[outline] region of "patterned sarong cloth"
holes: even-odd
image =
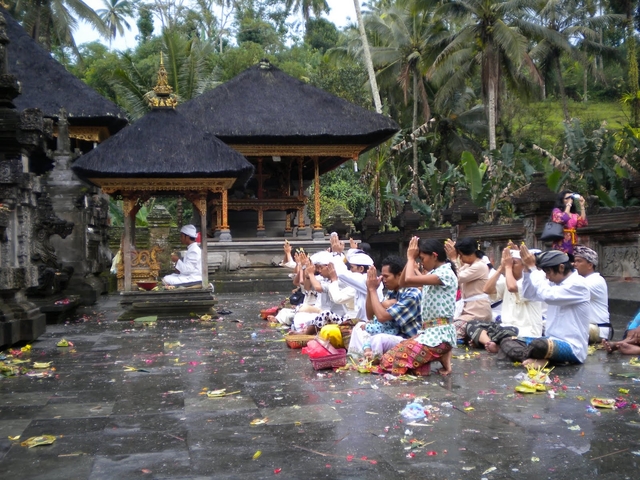
[[[407,373],[418,375],[429,375],[430,371],[430,362],[437,360],[450,351],[453,347],[448,343],[444,342],[435,347],[431,347],[423,345],[412,339],[403,341],[383,355],[380,365],[383,369],[389,371],[394,375],[403,375]]]
[[[492,342],[500,345],[501,341],[507,338],[517,337],[518,333],[518,328],[512,326],[504,327],[494,322],[468,321],[466,327],[466,334],[474,346],[478,348],[483,347],[478,340],[483,330],[486,332]]]

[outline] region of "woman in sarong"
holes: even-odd
[[[437,371],[442,375],[449,375],[451,371],[452,348],[456,345],[456,332],[452,322],[455,305],[455,300],[458,283],[454,266],[448,261],[443,244],[437,240],[427,239],[418,241],[418,237],[412,237],[407,252],[408,260],[400,281],[402,287],[422,287],[421,313],[422,319],[422,327],[415,336],[400,343],[383,355],[380,366],[395,375],[409,374],[426,375],[430,374],[430,363],[435,360],[439,361],[443,367]],[[417,273],[416,262],[420,259],[425,274]]]

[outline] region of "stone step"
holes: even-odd
[[[291,278],[287,275],[292,271],[281,267],[263,267],[259,268],[246,268],[231,272],[218,272],[209,279],[214,285],[216,293],[235,293],[250,292],[254,293],[271,292],[288,292],[294,289]]]

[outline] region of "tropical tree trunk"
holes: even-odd
[[[588,77],[587,73],[588,69],[588,63],[584,66],[583,77],[583,101],[585,104],[588,100]]]
[[[414,138],[412,142],[413,160],[413,172],[411,188],[411,192],[413,196],[418,196],[418,145],[417,138]],[[415,133],[418,127],[418,88],[419,72],[413,70],[413,107],[412,130]]]
[[[554,61],[555,72],[556,74],[556,79],[558,83],[558,87],[560,92],[561,102],[563,110],[563,114],[566,122],[570,122],[571,119],[569,114],[567,98],[564,84],[562,76],[560,59],[559,55],[556,55]]]
[[[489,149],[492,151],[497,148],[496,139],[496,80],[493,78],[489,78],[488,83],[488,113],[489,135]]]
[[[354,0],[354,4],[355,8],[363,50],[364,59],[367,70],[375,108],[377,113],[382,113],[382,107],[379,90],[378,88],[374,69],[363,19],[359,0]]]

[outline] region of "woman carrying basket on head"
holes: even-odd
[[[552,212],[552,222],[563,224],[564,230],[564,238],[554,242],[552,248],[569,254],[573,254],[574,246],[578,243],[576,229],[587,226],[586,210],[584,197],[569,190],[564,190],[558,195],[555,207]],[[580,206],[580,213],[578,214],[575,204],[576,200]]]

